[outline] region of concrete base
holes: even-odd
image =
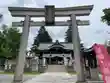
[[[90,68],[91,76],[91,80],[97,81],[98,79],[99,81],[99,73],[97,68],[92,68],[91,70]]]
[[[14,81],[11,83],[22,83],[24,82],[20,80],[18,81]]]
[[[84,82],[78,81],[75,83],[88,83],[86,81]]]
[[[104,83],[104,81],[87,81],[87,83]]]

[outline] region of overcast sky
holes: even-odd
[[[0,0],[0,14],[1,12],[4,16],[3,22],[1,23],[10,24],[11,24],[12,21],[18,21],[22,20],[20,18],[16,18],[16,19],[11,17],[10,13],[7,8],[9,6],[17,6],[34,7],[44,7],[44,5],[55,5],[55,7],[69,7],[85,5],[94,5],[94,7],[92,11],[90,16],[86,17],[81,17],[79,18],[78,16],[78,19],[90,20],[91,25],[89,26],[87,26],[79,27],[79,32],[81,39],[84,43],[85,46],[90,46],[95,43],[103,43],[106,41],[104,40],[110,39],[110,35],[108,34],[107,35],[107,31],[109,33],[110,31],[110,27],[109,27],[105,24],[100,21],[101,20],[100,18],[103,14],[102,9],[110,7],[110,5],[109,0]],[[60,41],[64,41],[64,38],[65,32],[67,29],[67,27],[47,27],[47,29],[49,33],[55,42],[56,38],[57,39]],[[31,27],[29,37],[28,44],[28,48],[30,47],[33,42],[33,39],[37,33],[37,32],[39,28],[37,27]],[[69,18],[63,18],[61,19],[59,20],[66,20]],[[59,18],[57,19],[58,20],[60,19]],[[33,19],[35,20],[34,17]],[[39,19],[42,20],[44,19]]]

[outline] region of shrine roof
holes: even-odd
[[[57,39],[56,42],[52,44],[52,45],[48,47],[49,49],[56,48],[64,48],[65,46],[61,44]]]

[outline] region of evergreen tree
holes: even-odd
[[[1,23],[3,19],[3,15],[1,14],[0,14],[0,21]]]
[[[41,27],[38,32],[38,35],[35,37],[34,42],[31,49],[31,52],[35,52],[34,53],[38,52],[38,48],[40,43],[45,43],[52,42],[52,39],[49,34],[46,30],[44,26],[41,26]]]
[[[104,22],[108,25],[110,26],[110,8],[107,8],[103,10],[104,14],[101,18],[103,22]]]
[[[70,25],[67,31],[65,36],[67,36],[65,38],[65,42],[72,42],[72,32],[71,27]]]
[[[65,38],[65,42],[73,43],[72,42],[72,27],[70,25],[66,32]],[[81,42],[81,39],[80,40]]]

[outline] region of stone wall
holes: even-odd
[[[16,64],[16,60],[14,59],[12,60],[7,60],[6,59],[5,64]]]
[[[9,72],[14,72],[16,67],[16,65],[14,64],[12,65],[5,65],[5,67],[4,71]],[[32,67],[27,67],[25,64],[24,71],[25,72],[29,72],[36,71],[38,70],[33,70]]]
[[[38,71],[38,61],[33,59],[29,59],[31,60],[26,60],[24,70],[26,72]],[[16,67],[16,60],[8,60],[5,62],[5,66],[4,70],[8,72],[14,72],[14,71]]]

